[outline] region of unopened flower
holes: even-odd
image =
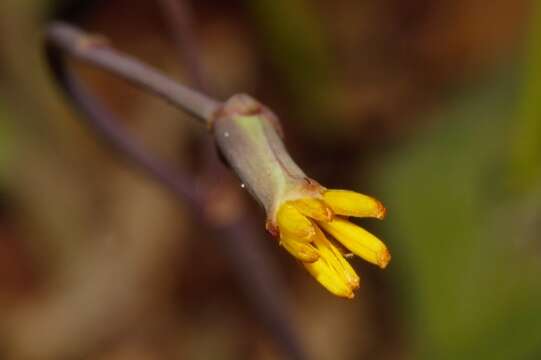
[[[217,144],[224,157],[241,179],[250,193],[260,202],[267,212],[266,229],[278,238],[281,246],[294,257],[299,260],[312,276],[331,293],[342,297],[353,298],[354,292],[360,285],[360,279],[345,257],[346,253],[352,253],[384,269],[390,261],[389,251],[381,241],[369,232],[349,221],[350,217],[368,217],[382,219],[385,215],[385,209],[381,203],[374,198],[348,190],[329,190],[307,176],[293,161],[284,146],[277,118],[271,111],[247,95],[236,95],[227,101],[215,118],[213,129]]]

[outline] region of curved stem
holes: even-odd
[[[84,114],[84,118],[92,128],[100,134],[102,139],[106,140],[112,147],[116,149],[128,159],[141,168],[168,188],[180,198],[189,203],[195,210],[200,208],[199,194],[195,192],[196,187],[192,179],[180,173],[171,171],[169,167],[159,159],[154,157],[144,150],[120,124],[116,116],[112,113],[82,85],[77,76],[66,66],[63,52],[56,42],[47,44],[47,59],[56,79],[70,96],[70,98],[76,107]],[[61,24],[55,24],[52,29],[57,29],[56,31],[50,30],[48,34],[60,34],[62,38],[66,38],[64,30],[67,28]],[[68,35],[82,32],[67,26]],[[82,41],[73,38],[68,41]]]
[[[77,77],[65,64],[64,53],[69,54],[121,77],[152,93],[164,98],[174,105],[193,114],[203,123],[208,124],[214,114],[222,104],[177,83],[149,67],[110,48],[101,38],[89,36],[77,29],[61,23],[54,23],[47,32],[48,45],[47,50],[48,59],[57,79],[75,104],[84,114],[90,125],[117,150],[170,190],[180,200],[187,201],[198,214],[193,218],[212,224],[215,239],[220,241],[220,246],[224,248],[247,295],[264,324],[289,359],[307,359],[297,334],[289,320],[287,312],[289,305],[285,297],[286,292],[282,283],[276,276],[271,261],[257,241],[253,241],[258,232],[245,212],[229,224],[213,224],[205,210],[205,189],[196,193],[196,187],[192,180],[172,171],[163,163],[149,154],[120,126],[121,122],[87,90]]]
[[[209,124],[213,115],[220,107],[221,103],[174,81],[156,70],[134,58],[122,54],[109,46],[104,38],[87,34],[76,28],[60,22],[56,22],[48,27],[46,34],[47,44],[83,61],[105,70],[151,92],[167,101],[173,105],[191,114],[204,124]]]

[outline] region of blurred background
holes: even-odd
[[[329,187],[352,189],[375,196],[385,204],[389,214],[383,223],[369,220],[359,222],[387,242],[394,259],[384,272],[356,259],[352,261],[362,278],[362,287],[353,301],[338,299],[326,292],[265,233],[263,212],[216,159],[205,129],[177,110],[103,72],[80,64],[72,64],[97,95],[122,117],[123,125],[153,153],[215,190],[208,197],[218,228],[240,214],[251,214],[254,230],[242,241],[256,245],[278,286],[273,293],[302,348],[314,359],[541,359],[541,3],[523,0],[420,0],[400,1],[316,0],[186,1],[195,49],[210,94],[222,100],[237,92],[248,92],[272,108],[281,117],[289,150],[307,174]],[[0,4],[0,359],[286,359],[286,353],[254,307],[249,285],[232,264],[236,253],[220,238],[236,234],[209,233],[197,215],[160,185],[126,162],[90,131],[56,84],[43,57],[43,31],[49,21],[60,18],[109,38],[114,46],[166,72],[179,81],[190,83],[193,77],[171,31],[163,1],[125,0],[94,1],[62,0],[1,0]]]

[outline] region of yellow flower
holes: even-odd
[[[344,249],[382,268],[386,267],[390,260],[390,255],[385,245],[376,237],[362,228],[348,221],[348,217],[368,217],[383,219],[385,215],[385,209],[379,201],[371,197],[347,190],[327,190],[322,188],[321,193],[314,195],[286,201],[279,206],[276,216],[276,224],[281,246],[297,259],[301,261],[310,274],[322,285],[333,294],[347,298],[354,298],[354,291],[360,286],[360,279],[354,270],[344,257]],[[322,229],[333,238],[326,236]]]

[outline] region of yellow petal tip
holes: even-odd
[[[380,268],[385,269],[389,263],[391,259],[391,257],[390,253],[386,247],[378,256],[377,263],[377,264]]]
[[[384,206],[380,201],[377,201],[377,207],[375,217],[380,220],[382,220],[386,217],[387,211],[387,210]]]
[[[336,215],[359,217],[370,217],[380,219],[384,219],[386,211],[382,203],[373,197],[352,191],[348,190],[343,190],[331,189],[323,193],[323,200],[331,209]]]
[[[358,277],[355,279],[353,279],[349,281],[349,284],[353,290],[359,289],[360,287],[360,280]]]
[[[354,289],[348,288],[340,292],[333,292],[336,296],[350,300],[355,298],[355,296]]]

